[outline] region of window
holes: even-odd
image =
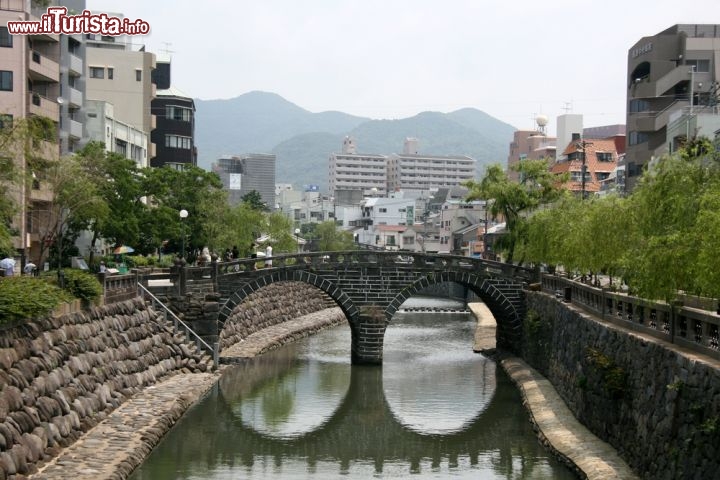
[[[650,105],[648,101],[640,99],[632,99],[629,104],[629,112],[634,113],[642,112],[646,112],[650,110]]]
[[[187,149],[187,150],[191,149],[191,138],[187,137],[183,137],[175,135],[165,135],[165,146],[169,148],[176,148]]]
[[[576,182],[582,182],[582,173],[578,171],[572,171],[571,174],[571,181]],[[585,176],[585,181],[588,182],[592,182],[592,178],[590,172],[586,171]]]
[[[142,81],[142,70],[138,69],[136,69],[135,73],[136,81]]]
[[[166,118],[178,121],[191,122],[192,112],[190,108],[175,106],[166,106]]]
[[[13,91],[13,71],[0,70],[0,91]]]
[[[611,152],[596,152],[597,158],[598,161],[603,162],[612,162],[613,160],[613,156]]]
[[[9,114],[0,114],[0,129],[11,128],[12,128],[13,122],[13,115]]]
[[[387,213],[387,208],[379,208],[379,213]]]
[[[637,145],[648,141],[648,136],[646,133],[634,131],[630,131],[628,137],[628,145]]]
[[[13,37],[10,35],[7,27],[0,27],[0,47],[12,48],[13,46]]]
[[[107,71],[108,75],[108,79],[112,80],[114,77],[114,68],[112,67],[108,67]]]
[[[596,172],[596,176],[598,180],[599,181],[603,181],[609,178],[610,174],[609,172]]]
[[[710,61],[706,59],[704,60],[687,60],[686,64],[689,66],[695,66],[695,72],[704,73],[708,73],[710,70]]]
[[[127,157],[127,149],[128,143],[125,141],[116,138],[115,143],[115,152],[123,156],[123,157]]]
[[[104,79],[104,67],[91,67],[93,66],[89,67],[90,78],[103,79]]]

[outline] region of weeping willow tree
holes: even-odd
[[[538,160],[525,160],[513,166],[513,170],[519,172],[520,182],[512,181],[499,164],[489,166],[484,175],[478,182],[470,181],[464,184],[470,189],[466,200],[486,200],[490,212],[494,220],[505,220],[507,233],[498,245],[505,251],[508,263],[513,263],[516,248],[526,242],[528,234],[527,216],[532,212],[540,207],[551,203],[562,197],[565,192],[560,186],[567,178],[551,173],[548,168],[549,160],[545,159]]]
[[[717,240],[720,236],[720,222],[717,217],[718,197],[720,190],[720,157],[710,141],[702,138],[692,141],[676,154],[664,157],[645,175],[629,199],[628,212],[633,226],[625,235],[629,248],[625,257],[627,283],[641,295],[648,298],[671,299],[680,291],[695,294],[718,296],[717,278],[720,267],[720,259]]]
[[[550,208],[537,212],[525,220],[525,238],[518,250],[531,261],[563,265],[566,269],[584,272],[603,272],[612,276],[622,276],[633,292],[645,298],[671,300],[680,292],[718,298],[720,293],[720,155],[708,139],[695,139],[677,153],[664,157],[645,174],[632,194],[627,199],[611,196],[585,200],[563,199]]]

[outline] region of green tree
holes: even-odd
[[[246,204],[251,208],[255,210],[268,211],[267,203],[263,202],[261,194],[257,190],[252,190],[246,194],[241,197],[241,201]]]
[[[318,247],[320,251],[331,251],[350,250],[355,248],[352,233],[347,231],[340,230],[334,221],[327,221],[318,224],[315,230],[315,234],[318,241]]]
[[[55,161],[37,162],[34,167],[40,179],[41,187],[48,192],[49,200],[43,209],[36,209],[33,213],[40,237],[40,261],[42,261],[47,247],[52,243],[56,243],[60,257],[64,259],[66,242],[61,241],[66,234],[70,235],[81,230],[89,228],[94,219],[101,218],[107,215],[107,205],[102,198],[95,180],[85,169],[77,157],[73,156],[66,156]]]
[[[91,178],[97,185],[99,194],[108,207],[103,216],[91,220],[90,230],[94,233],[90,245],[94,247],[98,239],[102,238],[115,245],[129,245],[135,247],[140,243],[140,221],[147,207],[143,201],[145,192],[142,191],[142,177],[135,161],[125,158],[118,154],[105,152],[105,145],[100,142],[90,142],[80,151],[76,154],[81,164]],[[91,248],[90,260],[91,264],[94,248]]]
[[[295,239],[292,227],[293,227],[293,222],[280,212],[275,212],[266,216],[264,231],[270,238],[273,246],[274,254],[282,252],[291,253],[295,253],[297,249],[297,245]]]
[[[470,181],[465,184],[470,189],[466,201],[482,199],[488,202],[489,211],[494,219],[503,219],[506,223],[507,233],[500,244],[507,254],[507,261],[512,264],[516,247],[526,241],[528,235],[526,220],[528,214],[542,205],[550,203],[558,199],[564,192],[561,188],[564,178],[549,172],[547,159],[526,160],[517,164],[512,168],[520,174],[520,182],[511,181],[505,172],[499,164],[489,166],[479,182]]]
[[[0,250],[9,254],[14,251],[13,238],[20,234],[20,229],[12,226],[21,203],[25,201],[23,192],[32,187],[35,164],[51,160],[45,155],[53,151],[52,143],[56,137],[56,126],[50,119],[35,116],[28,119],[10,120],[5,116],[0,123]]]
[[[222,183],[217,174],[195,167],[188,167],[183,170],[177,170],[167,167],[143,170],[142,189],[148,196],[151,208],[146,209],[140,222],[141,234],[141,249],[147,253],[159,248],[163,240],[174,240],[178,245],[183,234],[187,235],[186,249],[203,248],[211,240],[208,232],[209,205],[213,202],[222,202],[219,194],[222,190]],[[188,210],[188,217],[181,221],[178,213],[183,209]]]
[[[712,208],[715,204],[711,196],[716,193],[719,173],[717,152],[709,141],[700,139],[691,141],[687,146],[676,154],[664,157],[644,175],[629,200],[629,207],[633,228],[626,236],[630,247],[626,256],[626,280],[633,290],[647,298],[671,300],[681,290],[690,293],[700,293],[705,280],[700,278],[701,272],[708,272],[705,267],[698,264],[699,252],[704,252],[702,258],[716,265],[711,259],[705,241],[711,241],[715,234],[709,228],[714,226]],[[701,224],[698,220],[706,220],[708,224]]]

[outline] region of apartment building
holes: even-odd
[[[698,113],[717,114],[718,83],[720,76],[720,24],[677,24],[657,34],[642,38],[629,49],[627,59],[627,147],[626,152],[627,188],[632,189],[645,166],[672,149],[668,139],[668,125],[683,115],[687,115],[685,138],[700,135],[712,136],[712,132],[691,128],[691,118]],[[681,135],[674,135],[679,142]]]
[[[46,138],[37,142],[36,152],[49,160],[58,159],[58,131],[60,116],[61,88],[60,62],[61,38],[57,35],[10,36],[6,26],[8,21],[27,20],[36,20],[41,12],[28,10],[30,2],[22,0],[3,0],[0,4],[0,123],[7,128],[16,122],[34,117],[44,117],[51,121]],[[12,227],[16,233],[13,237],[13,243],[23,263],[27,257],[37,259],[40,238],[39,227],[41,222],[47,223],[49,212],[48,203],[51,196],[40,178],[28,185],[21,181],[10,193],[19,209],[12,221]],[[32,175],[23,151],[19,148],[4,153],[11,153],[20,175]]]
[[[406,137],[402,154],[393,154],[388,157],[387,164],[387,188],[389,192],[401,190],[408,191],[427,191],[461,185],[465,181],[472,180],[475,176],[476,162],[473,158],[463,155],[440,156],[418,154],[418,139]]]
[[[87,100],[85,108],[86,123],[85,127],[89,137],[96,141],[105,142],[106,151],[117,153],[128,159],[134,160],[139,168],[144,168],[148,167],[147,159],[148,155],[149,138],[146,132],[120,120],[115,114],[115,105],[109,102],[98,100]]]
[[[338,191],[359,190],[365,195],[384,196],[387,192],[387,156],[377,154],[358,154],[355,142],[352,137],[346,136],[343,141],[341,153],[332,153],[329,160],[329,188],[334,197]]]
[[[182,168],[188,165],[197,166],[197,149],[195,143],[195,104],[192,98],[174,86],[171,81],[171,60],[169,54],[157,54],[155,69],[152,73],[152,80],[156,87],[156,96],[151,102],[151,111],[155,118],[156,125],[151,134],[151,140],[155,148],[155,154],[150,160],[150,166],[155,167],[171,166],[175,168]]]
[[[106,102],[113,105],[113,119],[132,128],[143,132],[149,137],[151,132],[155,127],[155,120],[151,110],[151,102],[155,95],[156,89],[151,80],[151,73],[156,63],[155,54],[145,51],[144,45],[131,44],[129,36],[108,37],[87,34],[85,38],[86,46],[86,99]],[[106,150],[123,154],[133,150],[125,138],[104,136],[92,140],[106,141]],[[155,156],[155,149],[150,141],[141,163],[147,165],[148,159]],[[112,15],[120,17],[123,15],[114,13]]]

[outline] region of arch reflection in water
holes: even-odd
[[[473,326],[465,319],[436,318],[436,328],[412,314],[389,329],[384,367],[350,367],[347,349],[350,330],[344,325],[227,371],[216,390],[183,418],[135,475],[134,480],[177,478],[208,479],[252,478],[296,478],[333,479],[341,475],[347,478],[417,478],[572,479],[573,475],[552,459],[534,436],[516,390],[493,362],[469,353],[473,366],[465,370],[462,350],[470,350]],[[280,387],[282,401],[271,400],[272,408],[262,406],[271,395],[270,384]],[[473,392],[444,390],[461,381]],[[476,378],[484,375],[489,380],[484,388]],[[247,401],[255,407],[247,409],[243,404]],[[451,364],[461,368],[453,373]],[[413,380],[422,384],[413,388]],[[431,402],[424,396],[435,396]],[[449,383],[443,377],[453,377]]]
[[[320,368],[315,362],[302,365],[297,365],[285,374],[262,385],[250,395],[243,398],[233,408],[233,413],[242,419],[242,424],[266,436],[284,439],[297,438],[320,428],[327,420],[333,416],[346,396],[350,383],[350,364],[328,364]]]
[[[383,374],[383,389],[390,409],[399,423],[416,432],[424,434],[445,435],[462,431],[472,424],[482,413],[491,401],[496,389],[495,363],[471,351],[471,342],[466,349],[458,349],[451,339],[461,331],[466,331],[469,326],[457,319],[458,315],[447,314],[447,336],[438,339],[436,329],[405,324],[388,328],[385,342]],[[432,318],[434,314],[412,314],[415,319]],[[409,351],[403,348],[408,340],[416,347]],[[399,323],[406,314],[396,314],[396,319]]]

